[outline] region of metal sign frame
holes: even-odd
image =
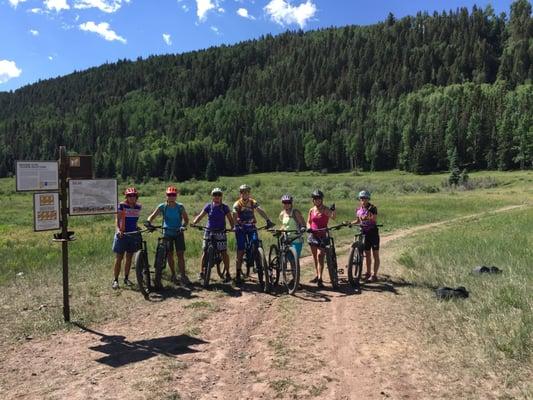
[[[59,191],[59,165],[57,161],[53,161],[45,160],[47,161],[39,160],[15,160],[16,170],[16,192],[33,192],[38,191],[42,192],[49,191]],[[23,189],[19,187],[19,176],[20,178],[19,169],[19,165],[20,163],[28,164],[26,163],[32,164],[30,163],[37,164],[50,164],[56,166],[56,174],[55,179],[56,187],[52,187],[48,188],[44,187],[38,187],[27,189]]]
[[[33,213],[34,231],[37,232],[55,230],[60,229],[61,225],[59,197],[59,192],[58,191],[54,192],[42,192],[34,193],[33,198]],[[38,214],[37,209],[37,205],[38,197],[43,195],[52,196],[54,197],[54,204],[53,202],[54,209],[53,211],[55,212],[57,217],[54,226],[49,227],[45,229],[38,229],[37,218]]]
[[[69,189],[69,194],[68,198],[69,204],[69,208],[68,212],[70,216],[96,215],[116,214],[118,210],[118,183],[116,179],[69,179],[68,183]],[[89,212],[73,212],[73,208],[72,201],[73,198],[72,193],[72,188],[74,183],[80,181],[113,181],[115,188],[115,195],[114,210],[95,212],[87,211]]]

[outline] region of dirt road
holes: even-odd
[[[435,354],[423,344],[420,322],[410,311],[405,282],[385,274],[383,280],[367,286],[357,295],[345,283],[337,293],[327,288],[320,290],[306,282],[296,296],[268,295],[255,292],[256,286],[252,281],[239,289],[225,285],[215,286],[216,290],[175,291],[169,299],[149,303],[141,309],[135,309],[125,318],[94,327],[75,327],[69,332],[62,332],[45,339],[36,339],[15,345],[3,345],[0,368],[0,390],[4,399],[261,399],[284,398],[357,399],[407,399],[456,397],[457,393],[495,396],[490,387],[483,389],[459,373],[442,372],[438,367],[445,354]],[[396,232],[382,238],[382,257],[383,273],[388,275],[398,249],[393,240],[443,224],[437,223]],[[311,269],[311,259],[303,258],[302,269]],[[517,206],[497,210],[507,211]]]

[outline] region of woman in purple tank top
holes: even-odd
[[[320,190],[316,190],[312,193],[313,207],[309,210],[307,222],[307,229],[314,230],[327,228],[328,222],[330,218],[335,219],[336,213],[334,205],[328,208],[323,204],[323,194]],[[323,287],[322,278],[322,274],[324,267],[325,250],[320,246],[323,240],[326,235],[326,231],[311,232],[308,238],[308,242],[310,246],[313,257],[316,273],[316,277],[309,282],[316,283],[318,287]]]

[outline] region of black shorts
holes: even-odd
[[[176,237],[164,237],[164,240],[167,246],[167,250],[170,252],[174,251],[185,251],[185,244],[184,237],[183,233],[179,233]]]
[[[379,250],[380,246],[380,238],[378,229],[374,229],[365,234],[365,244],[364,248],[366,251],[373,250]]]

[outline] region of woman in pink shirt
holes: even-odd
[[[313,207],[309,210],[307,222],[307,227],[310,231],[308,239],[315,266],[316,273],[316,277],[310,281],[317,284],[318,287],[323,287],[322,274],[324,267],[324,262],[325,252],[322,244],[327,235],[325,231],[315,231],[320,229],[327,228],[328,222],[330,218],[335,219],[336,215],[335,206],[333,205],[328,209],[323,203],[323,194],[320,190],[316,190],[312,193]]]

